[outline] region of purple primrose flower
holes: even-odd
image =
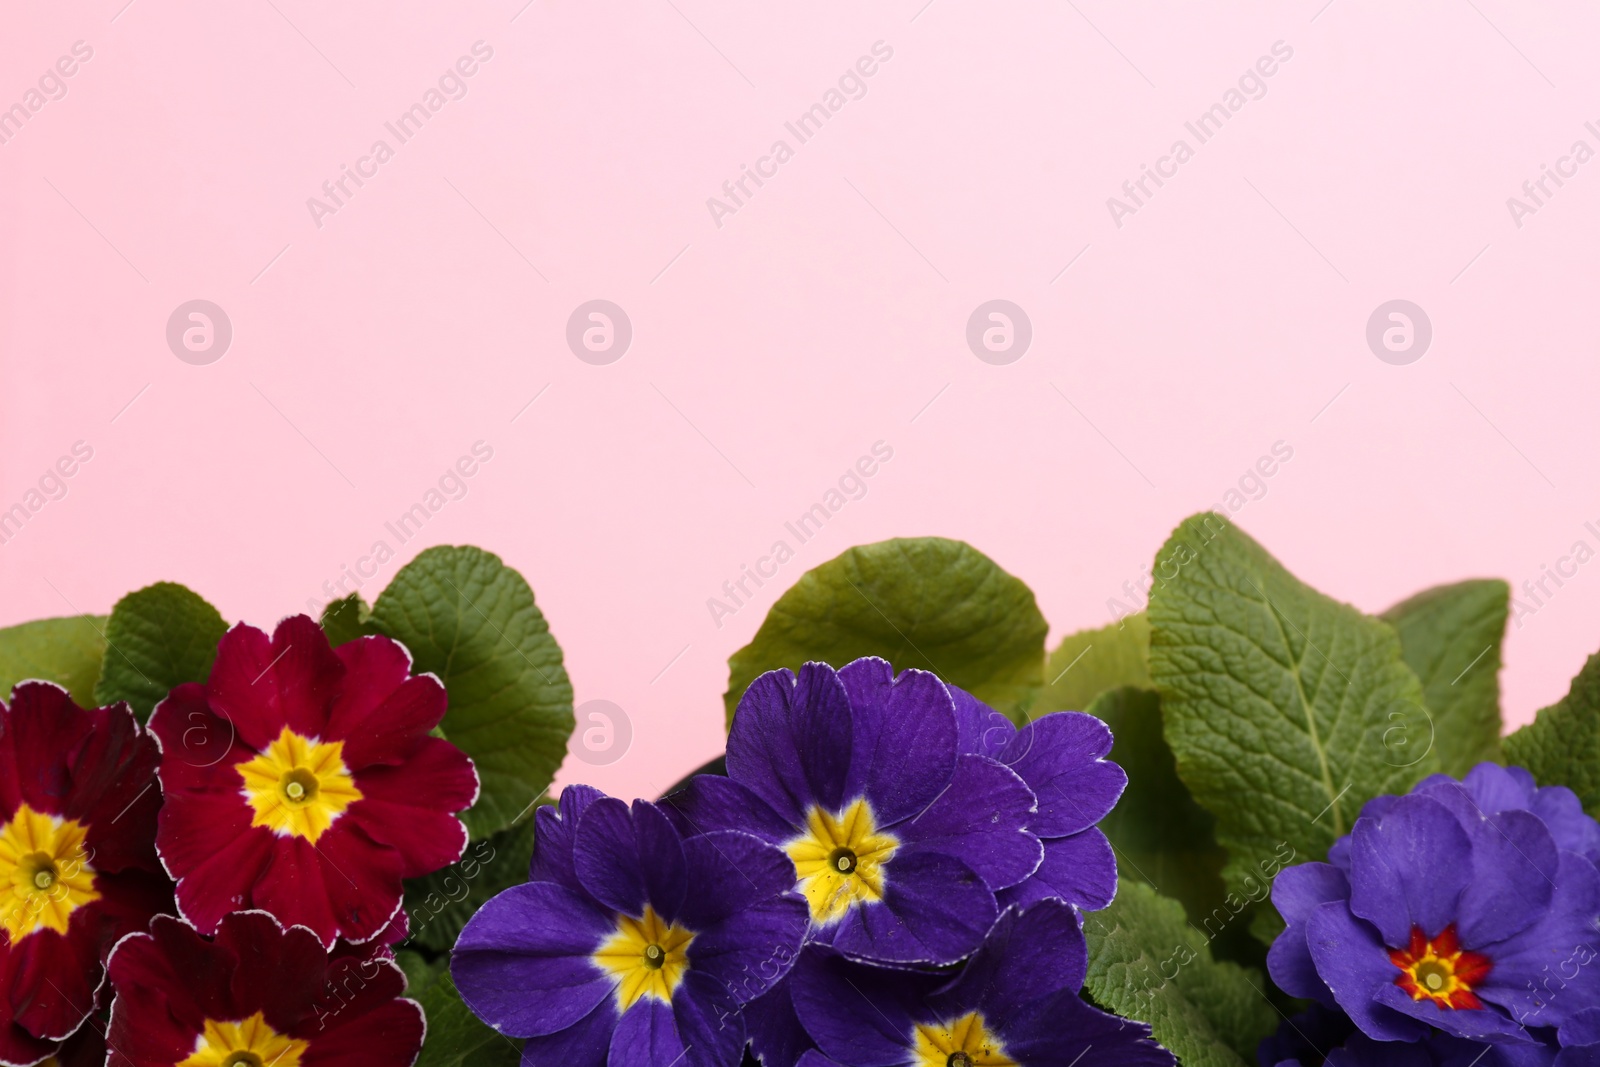
[[[800,1019],[820,1047],[800,1059],[802,1066],[869,1065],[909,1067],[1172,1067],[1174,1057],[1151,1040],[1149,1027],[1102,1012],[1079,999],[1088,954],[1076,911],[1060,900],[1045,900],[1022,909],[1007,909],[982,946],[955,975],[882,970],[852,961],[831,950],[807,950],[792,973],[793,999]]]
[[[763,992],[792,967],[807,925],[807,904],[796,892],[793,864],[782,852],[746,833],[724,830],[684,839],[657,806],[640,800],[630,806],[585,786],[565,789],[558,810],[538,811],[530,882],[504,891],[485,904],[464,927],[451,958],[451,972],[464,1001],[477,1015],[503,1034],[528,1038],[523,1062],[568,1067],[734,1067],[747,1043],[742,1004]]]
[[[1480,1055],[1486,1042],[1509,1064],[1541,1064],[1548,1035],[1570,1029],[1576,1036],[1600,1000],[1600,874],[1584,853],[1594,848],[1594,826],[1566,790],[1535,789],[1525,772],[1481,764],[1461,782],[1436,774],[1404,797],[1378,797],[1365,806],[1350,835],[1333,845],[1329,863],[1308,863],[1282,871],[1273,888],[1273,901],[1288,925],[1269,951],[1269,970],[1283,991],[1344,1011],[1365,1037],[1378,1042],[1429,1042],[1429,1049],[1448,1048],[1453,1039],[1473,1046]],[[1403,1055],[1391,1045],[1385,1055]]]

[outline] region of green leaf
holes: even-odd
[[[422,1006],[426,1015],[427,1031],[423,1048],[413,1067],[517,1067],[521,1054],[520,1044],[490,1028],[475,1016],[460,998],[448,970],[441,970],[436,979],[413,996]]]
[[[100,705],[126,699],[142,722],[171,689],[186,682],[205,682],[217,653],[217,643],[229,627],[212,605],[179,583],[161,582],[130,593],[116,603],[106,627],[107,646],[94,698]]]
[[[1214,937],[1230,925],[1233,914],[1224,908],[1225,891],[1221,874],[1227,855],[1215,841],[1213,817],[1196,803],[1178,776],[1173,756],[1164,739],[1160,699],[1153,690],[1125,687],[1105,693],[1087,709],[1108,724],[1116,740],[1109,757],[1128,774],[1128,787],[1114,809],[1099,824],[1116,848],[1119,872],[1126,878],[1137,878],[1184,905],[1191,920]]]
[[[1178,773],[1196,800],[1217,818],[1217,840],[1230,854],[1223,878],[1232,892],[1247,894],[1287,863],[1322,859],[1371,797],[1403,792],[1438,766],[1420,683],[1401,658],[1400,641],[1391,626],[1320,594],[1297,580],[1255,542],[1215,513],[1185,520],[1157,556],[1151,607],[1151,674],[1161,695],[1166,738],[1177,760]]]
[[[438,872],[406,882],[405,904],[410,920],[410,941],[434,952],[450,952],[463,926],[486,901],[504,889],[527,881],[534,836],[534,821],[531,816],[516,826],[471,844],[462,859]]]
[[[559,650],[524,578],[492,554],[473,547],[440,546],[425,550],[397,574],[375,603],[370,620],[377,631],[405,644],[414,659],[414,671],[436,673],[447,689],[450,704],[441,733],[473,758],[482,784],[480,799],[462,818],[476,840],[508,827],[538,799],[561,763],[574,723],[571,686]]]
[[[1151,687],[1148,662],[1149,623],[1145,614],[1141,612],[1129,615],[1103,628],[1078,632],[1065,637],[1048,658],[1044,674],[1048,684],[1030,709],[1037,714],[1061,710],[1085,710],[1099,695],[1122,686]]]
[[[1501,647],[1509,611],[1510,586],[1499,580],[1472,580],[1428,589],[1392,607],[1381,616],[1398,632],[1404,659],[1423,683],[1424,701],[1433,718],[1435,745],[1443,772],[1459,777],[1481,761],[1500,761],[1502,720],[1500,710],[1498,674],[1501,666]]]
[[[335,647],[375,632],[370,623],[371,610],[358,593],[353,593],[348,596],[329,602],[322,611],[320,623],[327,635],[331,645]]]
[[[1140,882],[1121,880],[1116,901],[1106,910],[1085,916],[1089,955],[1086,989],[1099,1005],[1117,1014],[1150,1023],[1155,1040],[1177,1055],[1184,1067],[1247,1067],[1256,1063],[1256,1046],[1275,1028],[1277,1017],[1265,994],[1262,975],[1230,963],[1213,960],[1206,937],[1185,921],[1183,907]]]
[[[1600,653],[1589,657],[1562,700],[1538,712],[1535,720],[1507,737],[1503,748],[1507,762],[1528,769],[1541,786],[1560,785],[1573,789],[1590,816],[1600,818]]]
[[[100,675],[105,645],[104,631],[107,617],[75,616],[34,621],[0,630],[0,699],[5,699],[18,682],[32,678],[54,682],[68,690],[75,702],[83,706],[95,707],[95,689]]]
[[[1047,626],[1028,587],[968,544],[941,538],[910,538],[858,546],[809,571],[775,602],[752,642],[732,655],[725,707],[729,723],[744,691],[759,674],[778,668],[797,670],[808,659],[838,666],[865,655],[882,656],[898,669],[926,669],[1013,717],[1020,720],[1042,685]]]

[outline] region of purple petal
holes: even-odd
[[[479,1017],[506,1034],[521,1037],[554,1033],[576,1023],[610,994],[616,983],[593,963],[590,956],[614,930],[614,919],[581,896],[557,884],[541,882],[512,887],[492,898],[465,924],[451,957],[451,973],[463,999]]]
[[[728,739],[727,762],[729,776],[757,793],[786,821],[800,826],[809,807],[817,803],[837,811],[845,799],[844,786],[851,757],[852,717],[850,702],[836,672],[825,664],[806,663],[797,678],[787,670],[770,671],[756,678],[739,702]]]
[[[1515,1019],[1529,1026],[1558,1026],[1587,1009],[1600,1007],[1600,935],[1590,923],[1600,912],[1600,875],[1591,863],[1574,853],[1561,853],[1550,905],[1535,923],[1508,940],[1481,950],[1492,962],[1492,970],[1476,990],[1480,998],[1505,1007]]]
[[[769,992],[747,1005],[744,1011],[751,1049],[765,1067],[794,1067],[797,1061],[803,1062],[802,1053],[815,1047],[796,1015],[791,994],[791,979],[786,975]],[[811,948],[802,951],[818,952],[824,950]]]
[[[717,925],[698,933],[688,949],[692,969],[719,983],[737,1008],[766,992],[788,972],[797,958],[808,926],[809,912],[805,902],[797,895],[772,896],[752,907],[745,908]]]
[[[926,808],[950,782],[956,759],[956,729],[954,704],[948,689],[936,676],[920,670],[906,670],[889,686],[883,686],[883,674],[888,665],[879,660],[858,660],[848,666],[854,719],[853,752],[845,798],[866,797],[872,805],[882,826],[889,826]]]
[[[1015,885],[1037,870],[1044,853],[1037,837],[1027,830],[1034,806],[1034,794],[1016,773],[992,759],[974,755],[959,756],[949,786],[927,809],[893,828],[907,852],[922,851],[950,855],[968,864],[994,891]]]
[[[815,1049],[811,1049],[804,1052],[797,1061],[797,1067],[846,1067],[837,1061],[832,1059]],[[774,1065],[762,1060],[764,1067],[785,1067],[781,1064]]]
[[[1349,911],[1376,926],[1389,946],[1408,945],[1413,926],[1420,927],[1428,937],[1435,937],[1457,917],[1461,892],[1472,878],[1470,839],[1448,807],[1429,796],[1402,797],[1379,820],[1364,816],[1357,820],[1352,835]]]
[[[1500,1043],[1517,1042],[1532,1044],[1534,1040],[1521,1025],[1501,1012],[1492,1008],[1470,1009],[1441,1008],[1431,1000],[1417,1001],[1397,986],[1391,984],[1377,990],[1375,999],[1378,1003],[1426,1024],[1463,1039]]]
[[[993,894],[978,875],[959,860],[946,856],[928,853],[894,857],[887,866],[884,900],[852,908],[837,926],[832,943],[841,952],[857,960],[892,964],[925,963],[942,965],[956,962],[975,950],[999,913]]]
[[[678,1033],[689,1051],[685,1061],[688,1067],[738,1067],[746,1042],[746,1024],[737,1004],[728,997],[726,991],[717,981],[704,974],[691,970],[673,995],[673,1010]]]
[[[684,1058],[685,1046],[679,1035],[671,1006],[660,1000],[647,996],[637,1001],[624,1012],[612,1035],[608,1061],[609,1067],[671,1067]]]
[[[780,818],[767,803],[752,791],[729,778],[717,775],[698,775],[683,789],[663,799],[660,805],[685,838],[723,830],[737,830],[752,834],[773,844],[779,844],[796,835],[796,827]]]
[[[615,798],[605,797],[593,802],[579,822],[575,838],[574,859],[575,870],[585,889],[598,901],[614,911],[640,916],[649,896],[631,812],[627,804]]]
[[[1477,820],[1470,833],[1474,839],[1473,860],[1473,879],[1461,897],[1458,931],[1462,945],[1473,950],[1510,937],[1527,928],[1549,907],[1558,866],[1558,852],[1546,826],[1532,812],[1513,810]]]
[[[1427,1033],[1427,1026],[1376,1003],[1376,995],[1384,987],[1393,987],[1398,970],[1389,959],[1387,949],[1372,926],[1352,915],[1344,902],[1334,901],[1318,906],[1307,922],[1308,943],[1318,974],[1328,986],[1337,1002],[1363,1032],[1380,1041],[1416,1041]]]
[[[946,683],[955,704],[957,728],[957,751],[963,753],[996,757],[1017,733],[1015,725],[1001,713],[983,703],[966,691]]]
[[[1087,967],[1087,947],[1075,909],[1060,901],[1045,901],[1025,909],[1006,911],[997,921],[982,944],[953,981],[931,999],[930,1004],[942,1017],[955,1018],[975,1010],[991,1020],[1007,1020],[1034,1001],[1064,991],[1075,996],[1084,983]]]
[[[687,889],[687,866],[684,848],[679,833],[659,807],[645,800],[635,800],[632,807],[633,826],[637,847],[636,853],[646,889],[646,898],[661,916],[670,922],[676,920],[684,903]]]
[[[739,911],[793,889],[797,883],[793,863],[783,852],[750,835],[736,831],[719,831],[687,839],[682,846],[687,865],[688,893],[680,913],[683,923],[693,930],[703,930],[719,923]]]
[[[1044,857],[1037,870],[1020,884],[996,894],[1001,907],[1030,904],[1044,899],[1060,899],[1090,912],[1109,906],[1115,897],[1117,876],[1115,854],[1105,834],[1096,827],[1077,834],[1043,841]]]
[[[1268,952],[1268,971],[1274,982],[1292,996],[1318,1000],[1331,1009],[1335,1003],[1333,996],[1317,973],[1307,941],[1306,922],[1317,907],[1329,901],[1348,901],[1349,887],[1343,872],[1330,864],[1308,863],[1284,869],[1274,881],[1272,892],[1273,903],[1287,924],[1286,928],[1274,941]]]
[[[1559,1041],[1564,1046],[1600,1045],[1600,1009],[1591,1008],[1575,1014],[1559,1027]]]
[[[608,997],[578,1022],[556,1033],[529,1038],[524,1047],[522,1063],[531,1067],[541,1067],[546,1064],[560,1064],[564,1067],[605,1067],[612,1035],[619,1018],[614,998]]]
[[[802,956],[790,979],[793,1002],[799,1021],[825,1054],[856,1067],[887,1067],[909,1063],[914,1016],[925,1011],[924,1000],[940,983],[940,977],[911,972],[880,970],[852,962],[825,950],[810,947]]]
[[[999,1034],[1011,1059],[1032,1067],[1176,1067],[1173,1055],[1150,1039],[1150,1028],[1145,1024],[1111,1015],[1081,1001],[1074,992],[1068,991],[1034,1002],[1002,1026]]]
[[[1530,810],[1545,822],[1560,850],[1576,852],[1593,862],[1600,863],[1600,823],[1587,815],[1574,791],[1562,786],[1548,786],[1538,790]]]
[[[1097,824],[1114,806],[1127,785],[1127,776],[1120,766],[1102,759],[1110,752],[1113,741],[1110,729],[1100,719],[1082,712],[1053,712],[1021,728],[999,757],[1021,775],[1038,797],[1039,811],[1031,827],[1041,837],[1067,836]]]
[[[583,814],[593,802],[605,796],[598,790],[586,785],[570,785],[563,790],[558,807],[540,806],[535,813],[535,844],[529,870],[529,880],[556,882],[576,891],[583,891],[574,869],[573,851],[576,828]]]

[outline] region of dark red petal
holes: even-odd
[[[458,812],[468,807],[477,799],[478,777],[469,758],[449,741],[425,736],[404,763],[398,766],[367,767],[355,775],[356,784],[365,797],[384,802],[438,812]]]
[[[340,935],[350,941],[365,942],[381,932],[390,922],[402,896],[402,859],[398,852],[374,842],[350,821],[347,813],[319,839],[316,851],[330,907],[338,922]]]
[[[286,1031],[291,1037],[314,1039],[344,1022],[381,1009],[404,991],[405,980],[397,965],[387,957],[361,957],[337,955],[328,964],[322,983],[297,1026],[291,1027]]]
[[[102,1022],[98,1016],[91,1019],[63,1044],[56,1056],[61,1067],[104,1067],[107,1053]]]
[[[160,777],[163,790],[169,795],[180,792],[237,791],[241,783],[235,765],[258,754],[239,734],[237,728],[231,721],[216,714],[207,702],[204,688],[197,683],[188,683],[171,691],[152,714],[148,728],[159,739],[162,749]]]
[[[302,1025],[322,988],[328,955],[315,935],[302,927],[286,927],[262,912],[241,912],[228,916],[218,929],[217,944],[227,949],[240,963],[230,978],[233,1002],[245,1013],[263,1012],[272,1028],[281,1034]]]
[[[302,1067],[343,1067],[358,1062],[368,1067],[409,1067],[420,1049],[424,1031],[423,1012],[417,1004],[408,1000],[391,1000],[378,1009],[359,1015],[336,1014],[329,1022],[326,1030],[312,1040],[301,1061]]]
[[[107,966],[115,993],[108,1035],[111,1067],[165,1067],[186,1058],[192,1051],[206,1019],[235,1019],[249,1016],[231,999],[228,979],[238,962],[230,950],[205,940],[178,920],[162,917],[154,920],[150,934],[131,936],[118,944]]]
[[[324,945],[331,944],[339,932],[339,925],[323,880],[322,865],[315,848],[302,836],[271,837],[270,858],[250,892],[253,906],[269,912],[285,925],[303,925],[313,931]],[[338,831],[331,827],[320,839],[325,842]]]
[[[161,871],[154,848],[157,814],[161,806],[161,791],[155,777],[161,754],[156,741],[139,727],[127,705],[119,704],[83,713],[92,725],[90,734],[73,755],[71,791],[64,814],[87,825],[87,846],[95,869],[105,871],[139,869],[155,873]]]
[[[392,846],[402,860],[401,876],[407,878],[420,877],[448,866],[461,858],[467,843],[467,833],[461,821],[453,815],[380,801],[363,799],[352,806],[346,815],[375,841]]]
[[[0,1064],[35,1064],[56,1050],[56,1043],[38,1039],[11,1020],[9,1007],[0,1001]]]
[[[317,622],[305,615],[297,615],[281,620],[273,634],[271,680],[276,684],[278,709],[286,725],[306,737],[326,737],[328,733],[328,714],[345,674],[344,666],[332,649],[326,633]],[[262,679],[264,686],[270,679]]]
[[[334,736],[344,739],[344,757],[348,766],[358,768],[374,764],[396,764],[407,758],[419,739],[424,738],[443,718],[448,705],[444,687],[431,676],[419,676],[407,680],[382,699],[371,712],[360,720],[349,718],[330,728]]]
[[[11,944],[5,964],[6,998],[16,1023],[40,1038],[58,1041],[73,1033],[93,1009],[94,995],[100,980],[100,949],[92,922],[88,921],[83,907],[74,912],[65,935],[43,928]]]
[[[258,752],[276,739],[289,720],[279,704],[278,680],[273,673],[273,659],[284,650],[262,631],[243,624],[236,624],[219,641],[217,657],[205,687],[206,697],[214,713],[231,722],[241,739]]]
[[[90,723],[64,690],[55,685],[41,682],[25,682],[15,687],[6,727],[13,738],[22,801],[37,811],[60,815],[65,812],[72,789],[69,755],[89,735]]]
[[[379,711],[387,702],[391,702],[410,677],[410,659],[403,647],[386,637],[368,636],[342,645],[334,651],[346,669],[329,717],[329,738],[347,741],[347,762],[354,766],[373,761],[369,758],[352,756],[349,752],[351,739],[397,737],[406,743],[437,725],[437,719],[416,730],[415,723],[424,721],[436,711],[441,720],[445,709],[442,690],[435,680],[429,679],[433,693],[426,701],[411,695],[405,701],[422,706],[409,710],[403,722],[393,718],[400,709],[392,707]],[[437,709],[430,705],[437,700]]]
[[[1460,949],[1456,928],[1454,924],[1449,924],[1432,942],[1435,954],[1441,957],[1447,957],[1456,954]]]
[[[1459,990],[1450,995],[1448,999],[1449,1006],[1454,1009],[1474,1010],[1483,1008],[1483,1002],[1473,993],[1467,990]]]
[[[216,850],[204,856],[196,847],[197,839],[182,836],[186,829],[207,826],[205,811],[186,812],[181,816],[167,814],[178,807],[170,800],[162,812],[158,846],[172,874],[178,878],[177,897],[180,912],[204,934],[214,933],[220,920],[231,911],[252,906],[252,889],[272,857],[275,836],[264,827],[245,827],[230,837],[217,826],[209,826],[206,840],[220,844]],[[187,866],[180,868],[169,853],[180,856]],[[185,808],[198,803],[191,799]]]
[[[242,1006],[232,999],[228,978],[240,963],[233,951],[201,936],[193,928],[174,918],[163,916],[153,920],[148,934],[129,937],[119,943],[107,966],[117,998],[141,991],[153,991],[168,1005],[171,1014],[198,1033],[205,1019],[241,1019],[250,1013],[238,1014]]]
[[[1428,939],[1420,927],[1413,926],[1411,931],[1409,953],[1413,962],[1426,954],[1428,947]]]

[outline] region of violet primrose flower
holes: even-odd
[[[1434,775],[1405,797],[1379,797],[1368,803],[1349,836],[1330,849],[1330,863],[1309,863],[1284,870],[1273,887],[1273,901],[1288,924],[1269,952],[1269,970],[1282,990],[1343,1010],[1366,1037],[1381,1042],[1464,1042],[1494,1044],[1507,1063],[1548,1063],[1537,1050],[1550,1033],[1573,1032],[1572,1045],[1600,1000],[1600,873],[1583,853],[1595,838],[1566,790],[1534,789],[1525,772],[1481,765],[1462,782]]]
[[[657,806],[640,800],[629,806],[586,787],[570,787],[561,798],[560,812],[539,811],[530,882],[504,891],[484,905],[464,927],[451,958],[451,973],[466,1004],[502,1034],[528,1038],[523,1062],[571,1067],[734,1067],[747,1041],[740,1007],[786,973],[798,953],[806,924],[806,905],[794,888],[794,867],[781,851],[747,834],[724,830],[684,840]]]
[[[1087,968],[1087,949],[1074,908],[1058,900],[1046,900],[1023,909],[1007,909],[981,947],[955,976],[878,969],[851,961],[831,950],[807,951],[792,973],[793,999],[801,1020],[821,1048],[800,1058],[804,1067],[869,1064],[921,1067],[1172,1067],[1173,1056],[1149,1039],[1149,1027],[1099,1011],[1077,997]]]
[[[862,658],[837,671],[823,663],[807,663],[797,677],[786,669],[765,673],[749,686],[736,711],[727,746],[728,777],[699,776],[667,802],[667,809],[687,832],[740,829],[782,848],[794,862],[814,927],[809,940],[827,943],[853,959],[886,964],[946,965],[959,961],[976,949],[1000,912],[994,893],[1018,884],[1035,872],[1044,856],[1038,837],[1026,828],[1038,809],[1034,795],[1018,774],[993,759],[959,752],[955,701],[945,684],[927,672],[908,669],[897,678],[883,659]]]

